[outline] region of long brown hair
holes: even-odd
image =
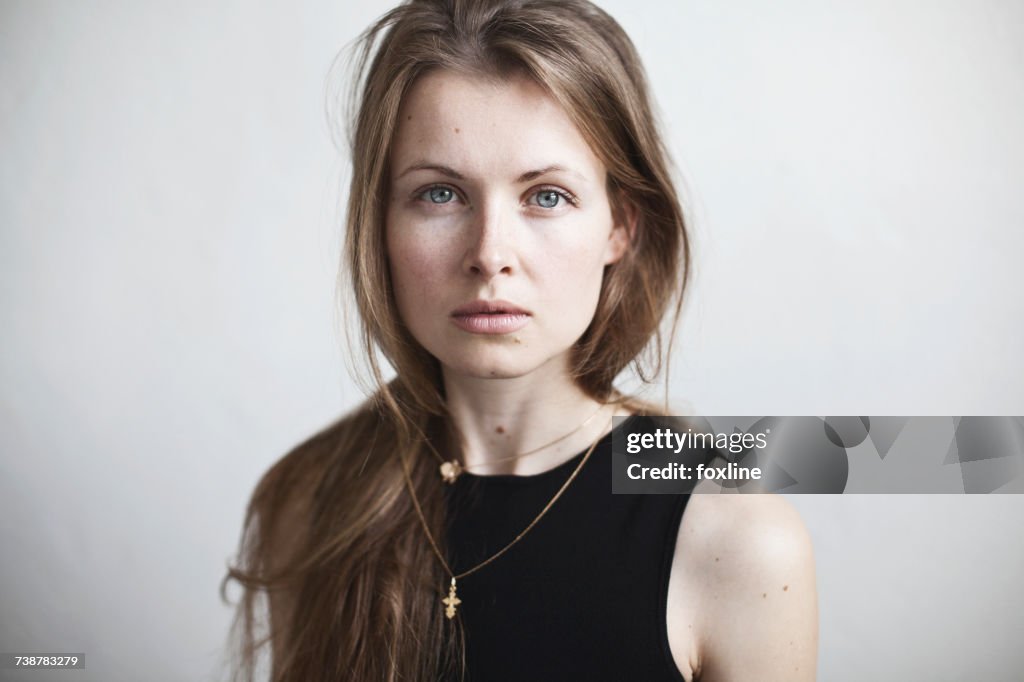
[[[434,463],[423,445],[427,438],[440,450],[457,451],[438,363],[411,335],[400,320],[390,280],[384,237],[384,207],[388,192],[389,154],[402,98],[414,81],[429,70],[442,69],[498,80],[525,73],[561,104],[608,171],[607,186],[614,210],[636,221],[627,255],[605,269],[598,305],[592,322],[571,350],[572,377],[586,394],[601,402],[620,402],[634,412],[650,413],[658,408],[618,394],[612,383],[630,364],[643,382],[657,377],[668,349],[663,347],[661,324],[668,313],[674,337],[689,268],[689,243],[683,215],[651,108],[644,71],[632,42],[612,18],[585,0],[410,0],[383,16],[363,34],[357,54],[351,143],[353,170],[349,194],[343,269],[359,319],[359,343],[372,379],[373,393],[367,402],[290,451],[261,478],[248,505],[236,566],[230,566],[221,590],[234,578],[243,588],[233,628],[237,660],[234,678],[252,680],[264,643],[272,641],[272,680],[311,682],[334,680],[427,680],[457,678],[462,667],[460,619],[448,622],[436,604],[446,576],[429,546],[405,487],[401,462],[408,462],[411,480],[434,535],[443,539],[444,499]],[[258,616],[264,597],[270,601],[270,632]],[[378,353],[396,370],[395,379],[385,382]]]

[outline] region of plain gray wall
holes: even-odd
[[[333,302],[346,159],[333,148],[323,112],[325,77],[333,56],[390,3],[10,2],[0,2],[0,538],[0,651],[85,651],[88,670],[61,673],[63,680],[214,680],[231,612],[217,598],[218,581],[238,539],[244,504],[260,474],[288,448],[361,399],[348,374]],[[674,404],[706,414],[1024,414],[1024,279],[1017,264],[1024,246],[1024,131],[1024,7],[1018,1],[601,2],[625,26],[645,58],[669,142],[685,179],[696,244],[695,276],[670,383]],[[879,496],[793,497],[816,542],[821,610],[820,680],[1011,680],[1024,668],[1022,496]],[[0,671],[0,679],[37,680],[47,674]]]

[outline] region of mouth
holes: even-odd
[[[483,300],[477,300],[464,305],[452,311],[451,315],[454,317],[474,315],[530,315],[530,313],[507,301],[501,300],[495,300],[491,301]]]
[[[492,301],[478,300],[455,309],[451,314],[451,318],[454,324],[467,332],[481,334],[505,334],[517,331],[529,323],[531,316],[529,312],[509,302],[498,300]]]

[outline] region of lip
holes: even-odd
[[[530,313],[510,302],[502,300],[492,300],[490,301],[479,299],[459,307],[452,311],[451,316],[461,316],[479,314],[490,314],[501,313],[510,314],[529,315]]]
[[[459,307],[452,311],[451,318],[455,325],[468,332],[482,334],[505,334],[517,331],[528,324],[531,316],[529,312],[507,301],[499,300],[486,301],[481,299]]]

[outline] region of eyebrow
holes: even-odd
[[[551,173],[562,172],[579,178],[585,180],[584,176],[576,171],[557,165],[551,165],[544,168],[536,170],[528,171],[519,176],[516,181],[518,183],[528,182],[537,178]]]
[[[431,170],[456,180],[464,180],[465,176],[448,166],[437,164],[423,162],[414,164],[405,169],[398,177],[399,179],[412,172],[422,170]],[[559,172],[563,172],[577,177],[583,180],[587,179],[579,172],[557,165],[551,165],[543,168],[524,172],[514,181],[517,183],[522,183],[530,181],[550,173]]]

